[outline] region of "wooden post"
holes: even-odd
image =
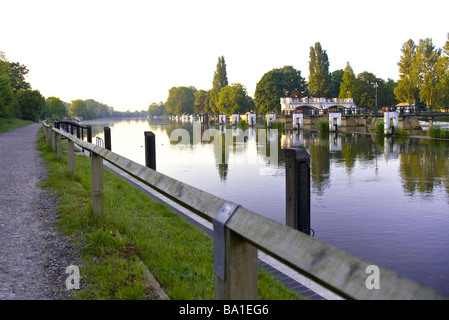
[[[51,131],[51,141],[52,151],[55,151],[56,149],[56,132],[52,130]]]
[[[96,153],[92,151],[91,154],[91,166],[92,170],[91,174],[92,184],[92,208],[93,212],[96,217],[103,215],[104,211],[103,192],[103,160],[101,156]]]
[[[257,249],[251,245],[238,235],[227,228],[226,227],[225,264],[225,279],[221,279],[219,276],[215,275],[215,300],[257,300],[258,296],[257,284],[258,274]]]
[[[55,133],[56,135],[56,143],[57,159],[59,160],[61,159],[62,153],[61,136],[59,133]]]
[[[286,167],[286,225],[296,229],[306,234],[310,235],[310,207],[311,203],[310,198],[310,156],[306,150],[301,148],[285,149]]]
[[[104,138],[105,148],[110,151],[111,151],[111,132],[110,127],[104,127]]]
[[[69,176],[73,176],[74,174],[74,143],[71,139],[67,139],[68,143],[67,156],[68,174]]]
[[[146,131],[145,133],[144,131],[145,139],[145,159],[146,167],[156,170],[156,154],[155,139],[155,135],[154,133],[150,131]]]

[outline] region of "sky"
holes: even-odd
[[[208,0],[106,0],[0,0],[0,51],[4,52],[8,61],[24,64],[29,70],[27,81],[45,97],[55,96],[67,102],[78,99],[92,99],[106,104],[119,111],[146,110],[151,103],[166,102],[169,88],[181,86],[193,86],[197,89],[210,90],[219,56],[226,58],[228,83],[241,83],[246,87],[249,95],[254,97],[257,82],[270,70],[289,65],[300,71],[307,80],[310,48],[318,41],[328,54],[331,72],[345,67],[348,61],[355,74],[368,71],[383,79],[399,80],[398,67],[402,45],[410,39],[418,43],[420,39],[432,38],[435,47],[443,47],[449,33],[448,0],[379,0],[375,1],[355,0],[315,0],[311,1],[275,0],[228,0],[224,1]]]

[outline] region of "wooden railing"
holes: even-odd
[[[68,133],[50,126],[44,122],[43,127],[47,140],[56,151],[59,158],[62,156],[61,137],[67,138],[68,174],[74,174],[74,144],[91,151],[92,163],[92,208],[95,215],[103,215],[103,159],[148,186],[212,223],[214,227],[214,253],[215,299],[257,299],[257,273],[258,269],[257,250],[262,251],[345,299],[401,299],[405,300],[418,299],[445,299],[449,298],[388,270],[372,264],[313,238],[292,228],[268,219],[239,205],[232,203],[169,177],[99,146],[84,141]]]

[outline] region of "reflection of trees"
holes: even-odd
[[[418,140],[413,140],[405,149],[400,158],[400,174],[403,181],[404,190],[413,196],[416,192],[426,194],[432,193],[437,186],[444,187],[449,195],[449,142],[434,140],[419,143]]]
[[[330,155],[329,144],[328,140],[322,137],[315,139],[314,143],[310,142],[309,147],[309,151],[311,158],[311,170],[312,188],[317,191],[319,195],[322,195],[325,189],[329,186],[330,182]]]

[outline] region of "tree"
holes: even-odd
[[[437,68],[437,63],[441,55],[442,51],[439,47],[437,50],[433,44],[431,37],[420,41],[416,51],[416,58],[417,66],[419,73],[419,85],[420,89],[419,94],[421,101],[425,102],[429,106],[433,104],[437,98],[437,87],[440,80],[438,77]]]
[[[329,97],[333,98],[337,98],[339,97],[341,84],[344,73],[344,69],[340,69],[332,72],[330,76],[330,80]]]
[[[72,101],[69,110],[69,115],[73,117],[75,116],[79,116],[83,118],[88,119],[90,115],[90,113],[88,109],[86,101],[79,99]]]
[[[356,87],[356,77],[351,66],[349,62],[347,62],[347,64],[345,68],[342,76],[342,80],[340,86],[339,99],[352,98],[355,93]]]
[[[172,87],[169,91],[169,95],[165,105],[168,113],[173,114],[194,114],[195,92],[197,91],[195,87],[186,87],[182,86],[180,87]]]
[[[330,84],[329,61],[328,56],[325,50],[323,50],[320,43],[316,41],[314,47],[310,47],[309,75],[309,80],[308,82],[310,95],[316,97],[329,97]]]
[[[233,84],[226,86],[222,88],[219,94],[219,99],[218,108],[220,113],[228,116],[232,114],[238,114],[245,113],[249,111],[254,108],[254,103],[251,97],[248,96],[246,88],[242,84],[238,83],[233,83]]]
[[[48,116],[52,117],[50,118],[62,119],[66,116],[67,116],[68,112],[65,106],[61,100],[59,98],[55,97],[50,97],[46,99],[46,107],[48,111]]]
[[[416,104],[419,98],[419,73],[417,65],[417,59],[416,46],[413,40],[409,39],[406,43],[403,44],[401,51],[402,51],[402,55],[398,63],[400,76],[397,87],[393,90],[397,100],[411,104]]]
[[[15,100],[12,87],[8,76],[4,74],[0,74],[0,118],[9,118],[13,116],[13,107]]]
[[[384,85],[384,80],[378,78],[373,74],[366,71],[359,74],[356,81],[355,86],[355,91],[353,95],[354,100],[355,104],[361,107],[368,107],[373,108],[376,104],[376,92],[375,85],[378,84],[378,94],[383,91]]]
[[[205,111],[207,112],[218,113],[218,106],[219,94],[222,88],[228,85],[226,66],[225,60],[223,56],[218,58],[216,69],[214,73],[212,89],[208,91],[205,101]]]
[[[255,105],[257,112],[264,113],[273,112],[280,109],[280,99],[291,95],[294,90],[297,90],[301,96],[306,96],[308,91],[307,83],[301,75],[301,71],[297,70],[291,66],[285,66],[282,68],[274,69],[264,74],[259,82],[257,83],[255,93]]]
[[[194,111],[199,114],[201,114],[205,112],[205,103],[207,96],[207,91],[203,90],[199,90],[193,95],[195,96]]]
[[[443,48],[442,53],[438,61],[437,66],[437,73],[440,80],[437,86],[438,97],[436,103],[440,105],[449,105],[449,32],[447,35],[447,40]]]
[[[0,76],[4,75],[9,76],[10,72],[10,64],[6,58],[5,53],[1,51],[0,52]]]
[[[45,99],[38,90],[21,89],[16,93],[16,97],[21,116],[25,120],[38,121],[45,108]]]
[[[13,87],[13,92],[15,93],[21,89],[31,89],[31,87],[29,83],[25,81],[25,78],[29,71],[26,67],[26,66],[17,62],[12,62],[14,63],[10,63],[9,74],[10,79],[12,87]]]
[[[164,104],[163,103],[163,102],[158,103],[154,103],[150,104],[149,108],[148,108],[147,112],[149,116],[155,116],[159,117],[165,114],[166,113],[166,109]]]

